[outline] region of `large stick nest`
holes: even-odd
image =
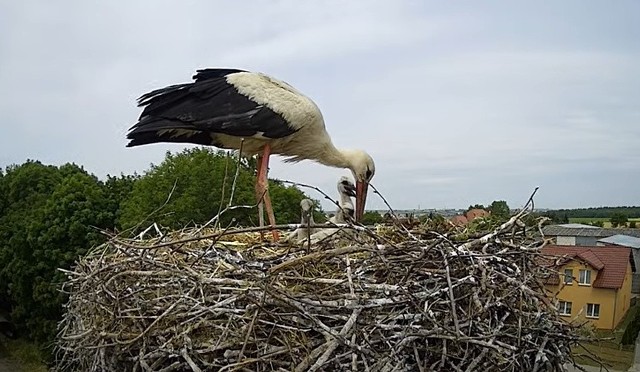
[[[78,262],[63,288],[70,295],[56,345],[56,370],[133,371],[215,370],[220,371],[336,371],[340,370],[369,371],[487,370],[544,371],[562,370],[562,365],[571,361],[571,347],[579,340],[575,327],[562,320],[545,295],[543,282],[547,272],[537,264],[540,246],[519,220],[522,213],[478,240],[454,241],[448,234],[392,228],[380,235],[363,228],[350,238],[324,242],[308,249],[262,243],[252,233],[221,238],[218,231],[183,231],[148,240],[127,240],[114,238]]]

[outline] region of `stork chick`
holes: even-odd
[[[329,222],[336,224],[343,224],[347,222],[353,222],[355,218],[355,209],[351,197],[356,197],[356,188],[349,178],[343,175],[338,182],[337,187],[339,198],[339,205],[334,216],[329,219]]]
[[[294,232],[289,233],[285,240],[289,242],[295,241],[299,243],[300,242],[306,239],[314,233],[318,229],[309,227],[315,224],[313,217],[314,208],[313,201],[309,199],[304,199],[300,201],[301,211],[301,220],[300,224],[303,226],[298,227]]]
[[[351,197],[355,197],[356,193],[356,187],[348,177],[342,176],[337,183],[337,188],[339,196],[339,205],[334,216],[330,218],[327,225],[351,223],[355,220],[355,210]],[[316,243],[329,237],[339,232],[345,233],[345,231],[338,228],[321,228],[311,236],[312,243]]]

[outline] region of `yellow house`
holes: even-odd
[[[542,248],[542,254],[549,258],[554,258],[552,266],[560,274],[547,279],[546,288],[557,301],[557,306],[561,316],[565,316],[569,320],[588,320],[598,329],[614,329],[622,319],[630,307],[632,274],[631,259],[631,252],[629,248],[608,246],[566,246],[553,245]]]

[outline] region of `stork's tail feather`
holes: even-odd
[[[168,130],[152,131],[141,131],[129,133],[127,137],[130,141],[126,146],[131,147],[161,142],[186,143],[190,143],[202,145],[216,145],[211,136],[207,133],[199,131],[194,131],[175,129],[166,129]]]
[[[150,117],[147,116],[140,119],[140,121],[130,128],[130,132],[127,135],[127,139],[132,140],[126,145],[129,147],[159,142],[185,142],[196,143],[204,145],[211,145],[212,141],[211,136],[196,129],[192,124],[176,120]]]

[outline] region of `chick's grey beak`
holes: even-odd
[[[356,197],[356,188],[351,184],[347,184],[349,185],[344,185],[344,188],[347,195],[351,197]]]

